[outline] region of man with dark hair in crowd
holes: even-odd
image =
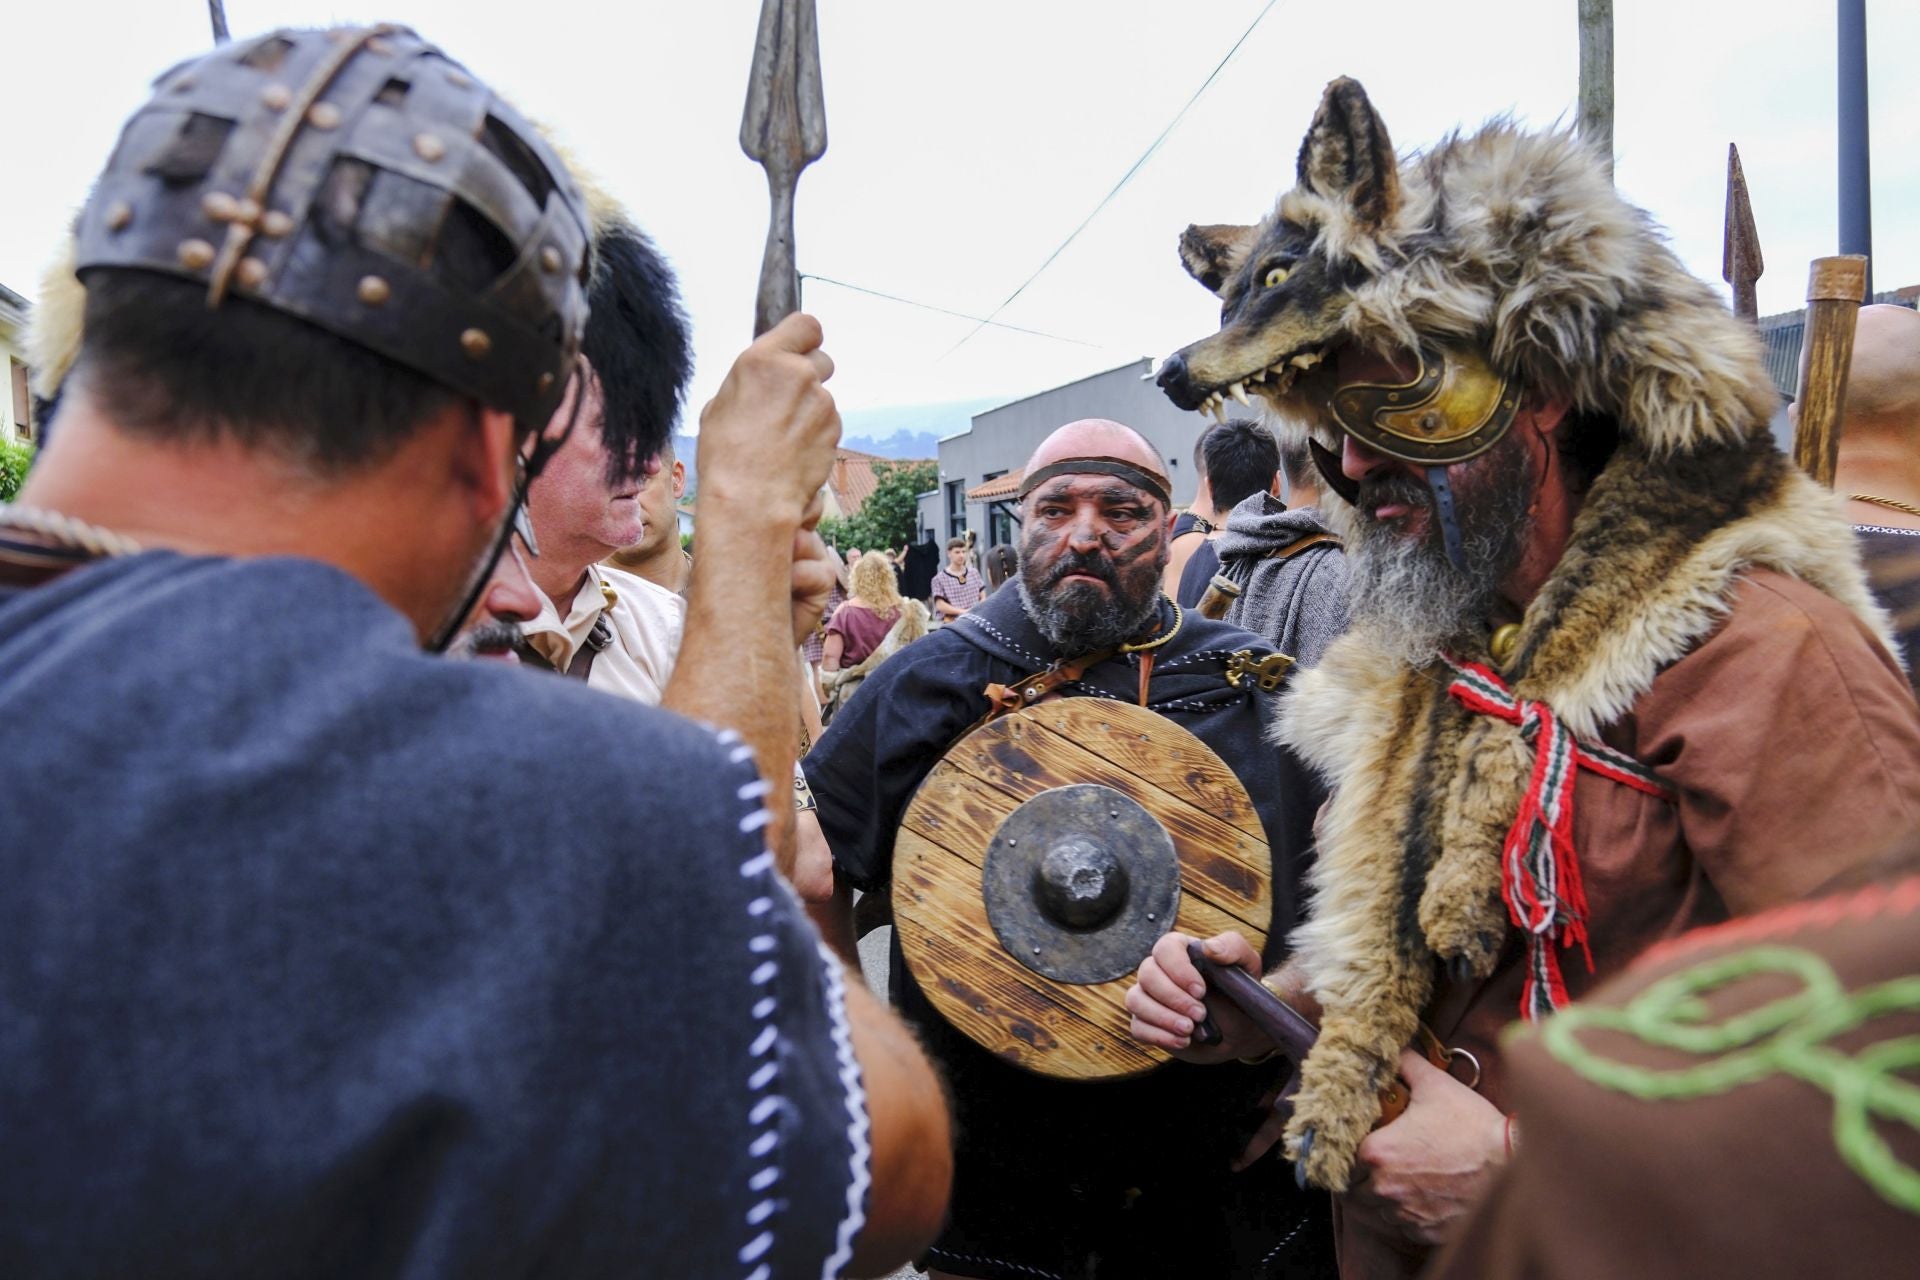
[[[1329,644],[1346,629],[1348,617],[1348,573],[1340,542],[1319,510],[1319,477],[1306,445],[1296,442],[1282,448],[1279,463],[1288,488],[1285,503],[1265,490],[1249,496],[1229,512],[1224,529],[1211,545],[1221,560],[1215,579],[1224,578],[1231,587],[1224,620],[1263,636],[1302,666],[1314,666]]]
[[[955,537],[947,542],[947,563],[932,579],[930,591],[934,612],[940,622],[951,622],[974,606],[986,594],[981,573],[970,564],[970,544],[967,538]]]
[[[820,947],[774,865],[763,782],[739,737],[556,681],[422,654],[454,634],[504,546],[521,491],[576,423],[549,421],[571,385],[578,405],[588,219],[565,166],[509,105],[409,29],[378,27],[241,40],[168,71],[127,126],[78,223],[76,266],[86,285],[84,341],[63,397],[60,429],[14,507],[0,507],[0,715],[13,746],[63,782],[12,797],[0,841],[9,890],[0,909],[0,1123],[12,1155],[0,1180],[0,1250],[17,1274],[664,1274],[884,1272],[932,1234],[944,1200],[946,1122],[934,1079],[904,1030]],[[747,350],[706,412],[703,441],[730,464],[706,495],[727,539],[736,648],[711,667],[790,670],[796,539],[838,436],[817,323],[797,315]],[[600,443],[624,474],[658,447],[623,418],[607,417]]]
[[[1258,637],[1169,606],[1160,590],[1169,502],[1160,456],[1139,434],[1116,422],[1095,419],[1066,424],[1041,444],[1023,472],[1021,549],[1015,590],[999,590],[946,628],[915,642],[877,668],[802,762],[819,808],[802,818],[799,881],[831,941],[851,950],[851,890],[874,894],[889,889],[903,811],[942,753],[989,710],[988,685],[1021,686],[1078,672],[1058,693],[1141,703],[1194,733],[1241,779],[1259,815],[1271,849],[1271,956],[1281,955],[1294,920],[1320,792],[1293,757],[1262,737],[1272,698],[1237,674],[1236,653],[1253,662],[1270,653]],[[1177,1064],[1132,1080],[1062,1081],[1029,1074],[996,1057],[942,1017],[907,968],[897,939],[892,949],[891,994],[948,1074],[959,1136],[952,1219],[925,1259],[937,1275],[993,1278],[1323,1275],[1326,1267],[1326,1202],[1300,1193],[1279,1161],[1235,1173],[1230,1165],[1267,1089],[1280,1083],[1272,1066],[1235,1066],[1217,1088],[1207,1072]]]
[[[1184,609],[1197,607],[1221,564],[1215,543],[1224,531],[1227,515],[1254,494],[1277,494],[1281,486],[1279,447],[1271,431],[1250,419],[1232,419],[1209,428],[1201,440],[1209,500],[1214,508],[1207,519],[1212,527],[1187,559],[1174,598]]]
[[[1176,597],[1187,560],[1215,527],[1212,517],[1216,514],[1210,494],[1204,452],[1206,433],[1214,425],[1210,423],[1195,440],[1192,455],[1196,484],[1195,496],[1189,507],[1174,518],[1170,529],[1168,562],[1163,572],[1163,590],[1170,599]]]

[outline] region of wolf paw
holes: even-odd
[[[1296,1166],[1296,1180],[1332,1191],[1344,1191],[1348,1186],[1355,1152],[1380,1115],[1374,1064],[1350,1052],[1338,1063],[1321,1063],[1314,1082],[1304,1083],[1286,1132],[1286,1152]],[[1309,1062],[1322,1056],[1318,1047]]]
[[[1429,949],[1446,964],[1448,973],[1456,982],[1491,973],[1505,939],[1508,923],[1504,905],[1499,897],[1497,877],[1491,884],[1475,883],[1476,877],[1462,876],[1431,880],[1421,900],[1419,912],[1420,924]]]

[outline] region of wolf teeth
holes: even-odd
[[[1318,353],[1309,352],[1294,356],[1290,362],[1293,366],[1303,370],[1310,369],[1322,359]]]
[[[1237,380],[1230,388],[1231,394],[1243,406],[1251,407],[1243,382]]]

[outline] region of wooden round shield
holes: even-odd
[[[1158,713],[1103,698],[1060,698],[1001,717],[959,741],[930,773],[907,808],[895,847],[893,905],[900,946],[916,981],[942,1015],[982,1046],[1023,1069],[1058,1078],[1112,1079],[1149,1071],[1168,1056],[1131,1039],[1124,995],[1154,942],[1171,929],[1203,937],[1236,928],[1260,949],[1271,917],[1271,855],[1263,826],[1242,784],[1221,759],[1189,731]]]

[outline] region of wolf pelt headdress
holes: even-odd
[[[1252,390],[1273,406],[1281,428],[1339,450],[1321,357],[1346,344],[1402,353],[1434,342],[1472,347],[1520,391],[1567,402],[1579,428],[1618,434],[1588,493],[1563,558],[1526,612],[1517,646],[1503,665],[1482,648],[1460,657],[1498,668],[1520,698],[1544,701],[1574,733],[1589,741],[1630,710],[1660,670],[1700,643],[1724,617],[1741,572],[1763,566],[1801,578],[1840,601],[1887,641],[1887,622],[1869,594],[1839,504],[1777,451],[1767,427],[1777,402],[1756,336],[1680,265],[1644,214],[1618,197],[1596,155],[1567,132],[1526,133],[1504,120],[1400,162],[1362,87],[1344,79],[1330,84],[1300,151],[1297,183],[1258,226],[1192,226],[1180,243],[1184,264],[1224,301],[1222,330],[1170,358],[1159,380],[1188,408]],[[1317,1185],[1344,1189],[1355,1149],[1378,1117],[1376,1085],[1392,1076],[1443,964],[1483,978],[1493,970],[1511,929],[1502,899],[1500,851],[1528,785],[1534,749],[1515,727],[1456,705],[1438,668],[1412,671],[1359,626],[1291,684],[1281,734],[1334,784],[1321,825],[1311,918],[1293,940],[1324,1013],[1321,1039],[1306,1062],[1287,1147]],[[1354,519],[1346,502],[1327,502],[1335,524]]]

